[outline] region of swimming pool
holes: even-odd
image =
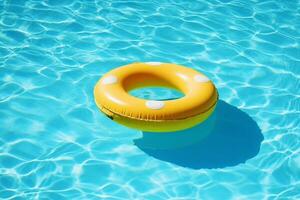
[[[185,1],[170,0],[128,1],[72,1],[67,0],[27,1],[5,1],[0,2],[0,181],[0,198],[5,199],[173,199],[300,199],[300,119],[300,5],[299,1],[237,1],[233,0]],[[118,125],[99,112],[93,100],[93,88],[98,79],[109,70],[136,61],[154,61],[178,63],[203,72],[215,83],[220,94],[220,101],[214,115],[206,122],[192,129],[178,133],[161,135],[145,133]],[[171,91],[158,91],[149,90],[141,92],[135,91],[135,95],[146,98],[168,98],[177,94]]]

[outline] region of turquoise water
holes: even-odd
[[[300,47],[300,4],[298,0],[282,1],[268,0],[258,1],[218,0],[180,1],[174,0],[88,1],[48,0],[15,1],[1,0],[0,5],[0,194],[0,199],[142,199],[150,200],[171,199],[259,199],[300,199]],[[93,87],[100,77],[113,68],[136,61],[154,61],[178,63],[203,72],[216,84],[220,94],[220,102],[214,115],[206,122],[192,129],[177,133],[161,135],[134,130],[118,125],[99,112],[93,100]],[[148,92],[135,94],[145,98],[169,98],[173,96],[172,92]]]

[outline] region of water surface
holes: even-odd
[[[89,1],[47,0],[9,1],[0,1],[0,181],[0,199],[145,199],[149,200],[180,199],[299,199],[300,183],[300,122],[299,118],[300,110],[300,3],[296,0],[285,1],[265,0],[261,1],[217,0],[181,1],[173,0]],[[170,160],[167,152],[150,152],[134,141],[142,138],[144,133],[118,125],[99,112],[93,100],[93,88],[98,79],[109,70],[136,61],[152,61],[177,63],[203,72],[217,85],[224,108],[237,112],[242,121],[230,114],[230,118],[237,120],[224,125],[226,129],[223,134],[236,135],[237,139],[252,138],[244,142],[245,146],[237,146],[244,152],[231,154],[224,151],[225,164],[213,159],[201,163],[197,154],[187,162],[179,158],[192,149],[208,149],[197,143],[193,148],[181,147],[181,155]],[[246,127],[236,127],[246,121],[255,126],[254,132],[227,132],[231,125],[235,130],[242,130]],[[224,142],[235,143],[219,132],[210,137],[225,138]],[[236,155],[240,160],[230,159],[230,155]],[[222,147],[229,147],[226,143],[218,141]],[[163,97],[168,98],[172,94],[164,92]],[[211,150],[207,155],[217,155]],[[209,144],[216,145],[210,138]],[[243,147],[256,147],[251,150]],[[147,98],[153,98],[149,92]]]

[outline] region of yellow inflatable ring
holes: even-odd
[[[94,89],[95,102],[102,112],[117,122],[126,126],[146,131],[159,132],[167,132],[180,130],[192,127],[208,118],[215,108],[218,98],[218,93],[213,83],[204,75],[192,69],[177,65],[168,63],[150,62],[145,63],[134,63],[114,69],[103,76],[97,83]],[[148,86],[156,86],[167,87],[179,90],[185,95],[181,98],[173,100],[160,101],[156,101],[141,99],[128,94],[129,90]]]

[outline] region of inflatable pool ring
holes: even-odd
[[[134,63],[114,69],[103,76],[97,83],[94,89],[95,102],[102,112],[115,121],[126,126],[146,131],[157,132],[167,132],[176,131],[189,128],[197,124],[202,122],[209,117],[215,108],[218,98],[218,93],[213,83],[204,75],[192,69],[175,64],[154,62],[149,62],[145,63]],[[156,86],[172,88],[180,91],[185,95],[181,98],[172,100],[158,101],[142,99],[132,96],[128,92],[139,87]]]

